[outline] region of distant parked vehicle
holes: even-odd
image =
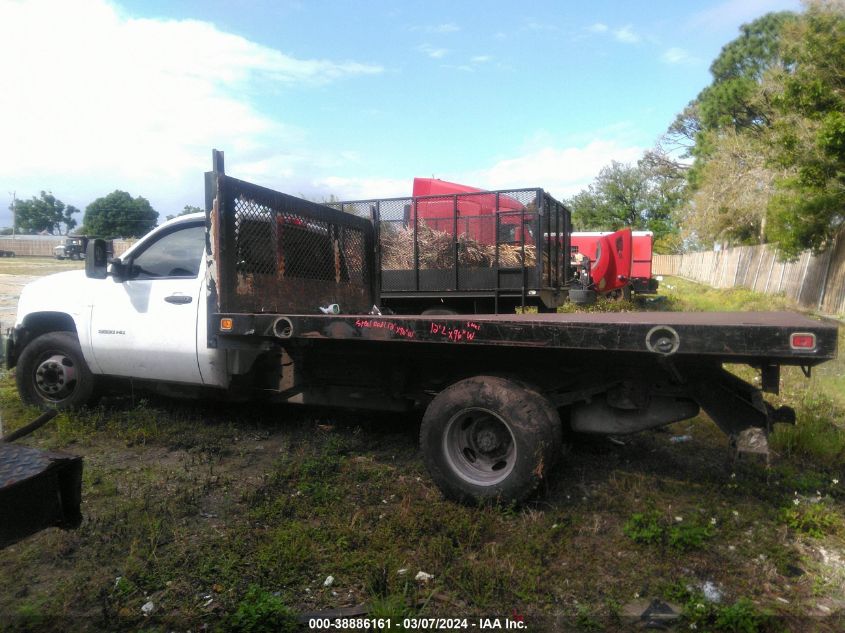
[[[571,237],[572,250],[586,255],[594,262],[602,262],[601,254],[604,250],[601,245],[603,241],[609,243],[609,239],[627,232],[627,239],[630,244],[624,250],[619,246],[617,253],[611,252],[616,260],[616,269],[624,272],[616,278],[627,283],[628,287],[623,289],[623,295],[629,298],[631,291],[641,294],[657,294],[659,281],[652,275],[653,245],[653,233],[649,231],[632,231],[628,228],[614,233],[608,232],[572,232]],[[604,288],[600,282],[602,275],[596,273],[596,264],[593,264],[593,276],[600,288]],[[630,274],[624,273],[625,268],[630,269]],[[631,258],[626,263],[620,260]]]
[[[89,239],[89,236],[74,236],[66,238],[64,244],[60,244],[54,248],[54,256],[59,260],[67,259],[78,260],[84,258]]]
[[[0,250],[0,257],[15,257],[16,255],[14,251],[2,250]]]

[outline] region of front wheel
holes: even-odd
[[[489,376],[479,376],[460,381],[438,394],[426,410],[421,427],[421,445],[426,466],[433,480],[447,497],[459,502],[474,504],[491,502],[520,503],[533,492],[558,459],[562,449],[562,429],[557,411],[545,397],[533,388],[505,378]]]
[[[94,394],[94,377],[85,361],[76,334],[62,331],[48,333],[37,337],[24,348],[17,363],[16,378],[19,395],[24,402],[41,408],[68,409],[79,408],[90,402]]]

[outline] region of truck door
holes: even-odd
[[[202,384],[197,355],[197,319],[204,277],[201,273],[205,240],[205,227],[201,221],[196,223],[181,223],[161,232],[133,253],[130,278],[120,281],[106,280],[92,307],[91,332],[93,355],[101,373],[147,379]]]

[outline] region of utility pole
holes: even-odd
[[[16,221],[16,191],[12,191],[14,192],[9,192],[13,199],[12,207],[11,207],[13,219],[13,224],[12,228],[13,230],[12,235],[12,239],[15,239]]]

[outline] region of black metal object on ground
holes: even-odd
[[[33,448],[0,443],[0,547],[5,547],[48,527],[74,528],[79,526],[81,519],[80,503],[81,499],[82,458],[58,452],[44,452]]]
[[[32,423],[12,434],[0,439],[0,549],[48,527],[73,528],[78,527],[81,521],[81,498],[82,458],[59,452],[47,452],[24,446],[16,446],[8,443],[35,430],[54,417],[56,411],[48,411]]]

